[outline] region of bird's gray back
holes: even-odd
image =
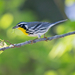
[[[35,28],[40,27],[38,28],[43,27],[49,27],[51,23],[45,22],[29,22],[27,23],[29,28]]]

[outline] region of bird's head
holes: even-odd
[[[26,22],[21,22],[19,23],[14,27],[11,29],[16,29],[17,28],[23,32],[24,34],[29,35],[25,32],[28,30],[28,26]]]
[[[13,28],[13,29],[18,28],[18,29],[21,28],[26,30],[27,29],[28,29],[27,23],[25,22],[21,22],[19,23],[14,27]]]

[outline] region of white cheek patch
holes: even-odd
[[[28,30],[28,26],[26,25],[25,26]]]

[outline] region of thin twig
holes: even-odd
[[[51,40],[56,39],[70,35],[75,34],[75,30],[74,32],[70,32],[65,34],[60,35],[56,35],[52,37],[45,38],[41,38],[39,39],[33,40],[33,44],[34,43],[47,40]],[[0,52],[2,50],[5,50],[11,48],[20,47],[24,45],[32,43],[32,41],[30,39],[29,41],[21,42],[23,43],[13,44],[12,46],[12,44],[6,47],[0,48]]]

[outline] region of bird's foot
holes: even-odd
[[[47,39],[45,41],[49,40],[48,39],[47,37],[43,37]]]
[[[46,40],[45,41],[49,40],[48,39],[49,38],[45,37],[45,35],[44,33],[44,38],[46,38]]]
[[[33,44],[33,41],[37,39],[39,38],[37,38],[33,40],[31,40],[31,44]]]

